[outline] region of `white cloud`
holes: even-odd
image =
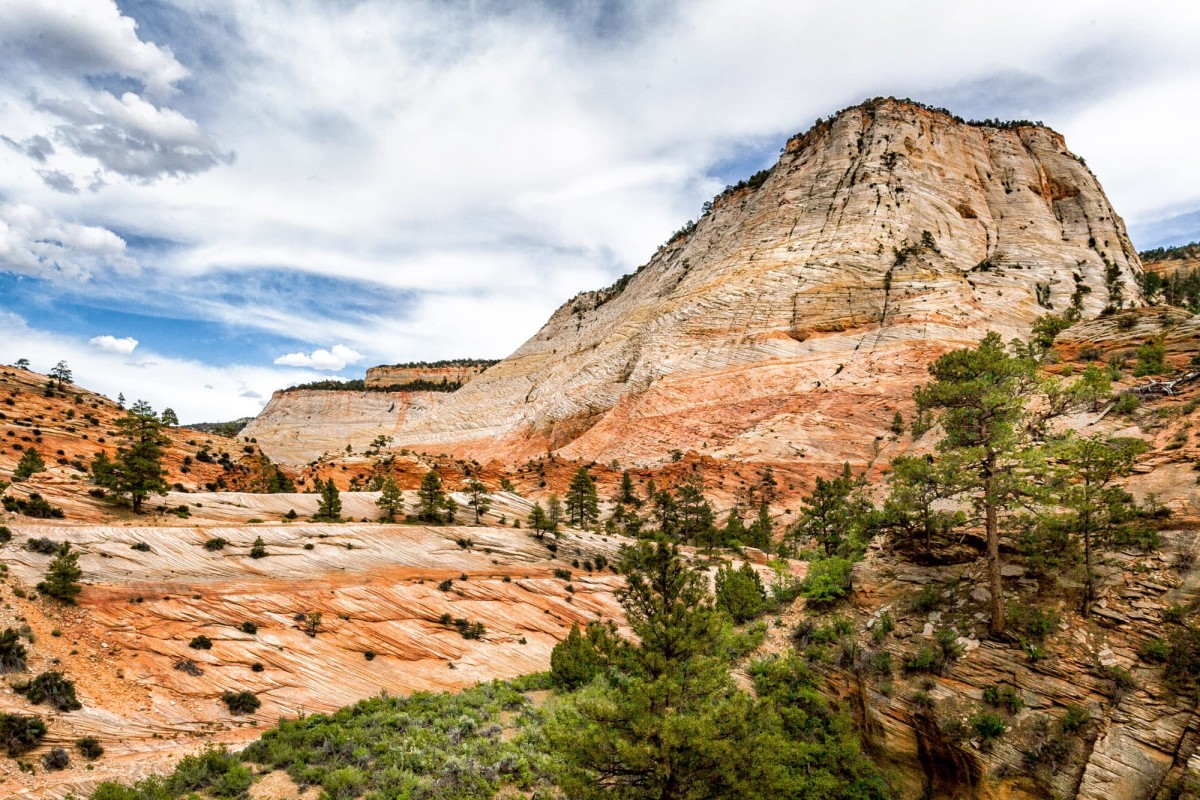
[[[102,351],[109,353],[128,355],[133,352],[139,344],[138,340],[132,337],[126,337],[118,338],[111,335],[103,335],[90,338],[88,344]]]
[[[126,242],[110,230],[63,220],[32,206],[24,204],[0,204],[0,269],[21,274],[52,279],[88,280],[97,270],[112,270],[125,275],[137,272],[137,263],[126,254]]]
[[[336,371],[362,360],[363,356],[345,345],[339,344],[329,349],[317,349],[310,354],[300,353],[292,353],[281,356],[273,360],[276,365],[313,368],[319,370]]]

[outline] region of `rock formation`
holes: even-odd
[[[1036,316],[1078,305],[1086,317],[1138,298],[1139,260],[1097,180],[1054,131],[1043,127],[970,125],[941,112],[894,100],[877,100],[849,109],[791,139],[766,179],[724,192],[701,219],[675,236],[645,266],[605,290],[583,293],[564,304],[531,340],[458,391],[412,414],[373,417],[352,402],[327,401],[339,421],[394,436],[395,445],[512,461],[553,450],[566,457],[648,465],[665,462],[672,449],[750,461],[807,464],[810,472],[826,472],[846,460],[859,465],[875,457],[896,409],[908,409],[912,388],[933,356],[996,329],[1006,337],[1026,335]],[[276,398],[251,430],[272,458],[295,461],[302,456],[274,424],[283,403],[317,402],[309,398]],[[326,426],[308,407],[299,417]]]

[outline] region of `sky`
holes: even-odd
[[[971,118],[1028,118],[1053,126],[1097,174],[1140,249],[1200,240],[1200,5],[1177,0],[975,3],[922,1],[846,3],[744,0],[529,1],[0,0],[0,364],[26,357],[39,372],[65,359],[86,388],[174,409],[185,422],[255,415],[275,389],[303,381],[361,376],[373,364],[461,357],[504,357],[532,335],[556,307],[581,290],[600,288],[635,268],[721,188],[773,163],[787,138],[841,108],[880,94],[913,98]]]

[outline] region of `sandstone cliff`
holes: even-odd
[[[807,465],[809,472],[823,472],[846,460],[860,465],[876,456],[895,409],[907,411],[912,388],[933,356],[996,329],[1007,337],[1026,334],[1035,317],[1078,303],[1088,317],[1111,303],[1137,301],[1141,264],[1098,182],[1055,131],[1035,126],[991,127],[963,123],[946,114],[891,99],[856,106],[792,139],[763,183],[725,192],[692,230],[685,229],[633,275],[604,290],[570,299],[521,349],[423,413],[369,419],[347,400],[340,412],[395,438],[395,445],[514,460],[555,449],[566,457],[649,465],[664,462],[673,448],[721,458]],[[298,456],[282,430],[253,432],[269,455],[284,460]]]
[[[461,359],[449,362],[445,362],[391,365],[381,365],[369,368],[366,372],[365,384],[369,389],[380,390],[417,381],[439,383],[443,381],[453,384],[465,384],[496,362],[491,360]]]

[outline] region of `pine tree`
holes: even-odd
[[[931,455],[923,457],[898,457],[891,462],[890,493],[884,502],[879,520],[880,528],[890,534],[894,542],[901,548],[917,547],[927,558],[931,553],[934,540],[943,538],[966,521],[962,511],[951,511],[938,508],[939,503],[955,495],[958,490],[952,473],[947,473]]]
[[[151,494],[165,495],[168,488],[162,463],[165,448],[171,441],[160,433],[162,425],[157,415],[145,401],[138,400],[116,424],[121,437],[115,460],[110,466],[99,454],[93,462],[93,479],[100,485],[118,494],[129,495],[134,513],[140,513],[145,499]]]
[[[60,360],[50,372],[50,377],[57,381],[58,389],[61,391],[66,384],[72,383],[73,377],[72,372],[65,361]]]
[[[491,499],[488,494],[486,486],[475,476],[471,476],[464,487],[469,499],[467,504],[474,510],[475,524],[480,524],[483,515],[487,513],[491,506]]]
[[[767,598],[766,592],[760,576],[748,562],[744,562],[738,570],[729,565],[723,565],[718,569],[715,579],[715,594],[717,607],[728,614],[737,623],[743,623],[757,616],[763,608]]]
[[[26,479],[36,473],[46,470],[46,463],[37,450],[31,447],[25,450],[15,469],[12,477],[14,481],[21,481]]]
[[[249,556],[254,559],[260,559],[265,557],[269,554],[266,549],[265,543],[261,536],[258,536],[254,541],[249,552]]]
[[[678,534],[684,542],[689,542],[696,545],[705,544],[710,552],[716,543],[717,533],[713,511],[704,494],[704,483],[699,473],[693,473],[678,487],[676,506],[678,518]]]
[[[540,502],[535,502],[533,506],[527,521],[530,528],[535,531],[538,536],[550,530],[551,524],[547,515]]]
[[[1137,456],[1149,449],[1142,439],[1089,437],[1070,435],[1055,443],[1054,450],[1058,468],[1052,484],[1054,499],[1064,512],[1050,518],[1049,523],[1077,538],[1082,545],[1085,575],[1085,586],[1080,613],[1088,616],[1096,596],[1095,560],[1097,552],[1136,536],[1133,529],[1137,524],[1137,505],[1127,491],[1113,482],[1131,473]]]
[[[404,505],[403,495],[394,477],[389,474],[382,485],[380,497],[376,501],[377,507],[381,509],[384,519],[388,522],[394,522],[397,515],[403,511]]]
[[[557,494],[551,493],[548,498],[547,515],[550,525],[549,530],[556,532],[562,521],[563,513],[563,506]]]
[[[890,429],[894,435],[901,436],[905,431],[905,425],[903,416],[898,409],[894,414]]]
[[[566,510],[571,523],[584,530],[588,530],[590,524],[595,522],[599,516],[598,496],[595,483],[586,467],[581,466],[573,477],[568,489],[566,497]]]
[[[14,362],[14,366],[19,369],[26,370],[30,370],[30,361],[26,358],[19,358]]]
[[[738,508],[739,507],[735,506],[730,509],[726,522],[722,536],[724,545],[734,547],[747,543],[747,532]]]
[[[972,500],[984,521],[987,542],[988,586],[991,596],[990,631],[994,637],[1004,633],[1005,623],[1000,536],[1002,516],[1017,504],[1024,491],[1020,473],[1026,446],[1020,429],[1036,364],[1028,358],[1015,358],[1006,353],[999,335],[989,332],[977,347],[957,350],[944,355],[928,368],[934,380],[916,392],[918,408],[938,413],[945,434],[936,447],[947,460],[947,470],[961,481],[962,493]]]
[[[622,476],[618,501],[625,505],[640,505],[640,501],[636,494],[631,475],[629,470],[624,470]]]
[[[161,415],[161,420],[163,425],[169,427],[179,426],[179,419],[174,410],[168,407],[164,409]]]
[[[341,522],[342,503],[339,492],[331,477],[319,486],[320,498],[317,511],[313,518],[317,521],[334,522]]]
[[[78,564],[78,553],[74,552],[69,542],[64,542],[59,548],[55,557],[50,563],[44,581],[37,585],[38,591],[61,602],[73,605],[82,588],[78,582],[83,573]]]
[[[430,523],[437,523],[442,521],[442,514],[445,508],[446,500],[446,495],[442,487],[441,479],[434,470],[430,470],[424,477],[418,492],[418,501],[419,517],[422,521]]]
[[[764,501],[759,504],[758,514],[755,520],[747,530],[746,537],[746,544],[767,552],[770,550],[774,532],[774,527],[768,503]]]
[[[847,556],[853,550],[861,545],[870,506],[863,493],[864,481],[853,477],[848,464],[844,464],[842,475],[828,480],[817,476],[814,491],[803,499],[799,519],[791,532],[793,539],[811,538],[824,548],[826,556]]]

